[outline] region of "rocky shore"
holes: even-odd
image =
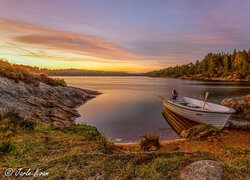
[[[178,78],[188,80],[194,80],[209,81],[221,81],[236,82],[246,82],[246,83],[248,82],[249,84],[250,80],[249,78],[247,78],[241,79],[234,75],[225,76],[221,77],[213,77],[213,78],[201,76],[199,75],[187,76],[185,75]]]
[[[222,105],[230,107],[236,110],[236,112],[233,116],[232,114],[232,119],[237,120],[244,120],[250,122],[250,94],[247,95],[243,97],[227,98],[221,101],[221,103]]]
[[[9,166],[14,168],[23,167],[31,167],[35,169],[38,167],[49,173],[49,179],[135,179],[249,179],[250,172],[249,167],[250,158],[249,144],[250,132],[237,129],[226,129],[219,131],[209,126],[197,126],[183,134],[186,136],[182,140],[161,142],[157,151],[144,152],[139,144],[130,144],[125,145],[112,143],[94,127],[83,125],[73,125],[74,119],[79,115],[75,108],[90,99],[96,96],[98,92],[86,90],[65,86],[52,86],[41,82],[28,84],[22,81],[16,82],[15,81],[4,77],[0,77],[0,111],[6,111],[13,110],[23,117],[17,120],[7,116],[2,119],[0,113],[0,179],[5,179],[4,173]],[[20,125],[19,121],[25,122],[26,118],[41,122],[44,124],[51,124],[54,126],[44,126],[37,124],[31,128],[29,125]]]
[[[32,84],[28,84],[21,81],[17,82],[13,80],[4,77],[0,77],[0,109],[1,113],[9,111],[14,111],[18,112],[20,116],[26,118],[45,123],[53,124],[54,126],[58,126],[62,127],[69,126],[74,122],[75,118],[80,116],[78,112],[74,109],[83,103],[99,94],[98,92],[71,87],[67,86],[53,86],[40,82],[36,85]]]

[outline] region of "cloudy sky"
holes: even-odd
[[[190,62],[202,58],[207,52],[229,52],[236,49],[250,48],[250,1],[244,0],[211,0],[207,1],[195,0],[84,0],[42,0],[38,1],[30,0],[0,0],[0,58],[6,58],[10,61],[16,63],[49,68],[69,68],[124,71],[133,72],[142,72]]]

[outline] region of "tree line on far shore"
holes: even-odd
[[[206,78],[215,78],[224,77],[232,75],[238,79],[243,79],[250,78],[250,49],[246,50],[244,49],[240,51],[234,50],[233,53],[208,53],[201,61],[197,60],[195,63],[191,63],[183,65],[178,65],[174,67],[170,67],[163,69],[149,72],[144,75],[151,76],[157,76],[172,77],[176,78],[185,76],[190,77],[194,77],[194,76]]]
[[[3,69],[3,66],[13,67],[13,71],[10,73],[14,72],[15,67],[17,70],[15,71],[21,70],[19,69],[24,70],[31,73],[41,74],[45,74],[49,76],[133,76],[138,75],[140,74],[135,74],[119,71],[100,71],[94,70],[76,69],[72,69],[74,68],[68,69],[51,69],[43,68],[32,66],[17,64],[13,64],[8,61],[8,60],[0,58],[0,74],[1,76],[1,71],[5,71],[1,69]],[[13,74],[18,74],[16,73],[15,73]]]

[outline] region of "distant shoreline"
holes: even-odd
[[[215,78],[204,78],[188,77],[175,77],[159,76],[147,76],[145,77],[160,78],[168,78],[177,79],[188,80],[203,81],[207,81],[222,82],[237,82],[250,83],[250,79],[227,79],[223,77]]]
[[[231,79],[227,77],[210,78],[204,77],[204,78],[188,77],[183,76],[178,78],[180,78],[180,79],[195,80],[211,81],[220,81],[235,82],[250,82],[250,79]]]
[[[48,75],[51,77],[143,77],[160,78],[167,78],[176,79],[189,80],[202,81],[206,81],[223,82],[237,82],[250,83],[250,79],[226,79],[225,77],[213,78],[205,78],[187,77],[173,77],[161,76],[157,76],[139,75],[132,75],[132,74],[130,75],[97,75]]]

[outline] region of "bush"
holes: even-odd
[[[63,79],[55,78],[54,79],[49,77],[45,74],[40,74],[38,77],[39,80],[44,83],[48,85],[55,86],[66,86],[66,83]]]
[[[103,153],[108,154],[112,154],[116,148],[114,144],[115,143],[110,142],[105,136],[102,136],[101,140],[100,138],[99,147],[99,151],[100,149]]]
[[[15,82],[18,82],[24,78],[24,74],[25,75],[28,73],[23,69],[17,68],[12,64],[9,63],[9,62],[2,60],[0,60],[0,74],[1,76],[9,78],[15,80]]]
[[[51,78],[44,74],[37,75],[37,74],[31,72],[29,71],[33,68],[32,67],[19,65],[12,64],[5,60],[0,60],[0,76],[12,79],[17,83],[20,81],[21,81],[27,84],[32,84],[36,86],[38,86],[40,81],[48,85],[55,86],[66,86],[66,82],[62,79],[55,79]],[[36,69],[38,68],[34,68],[32,69]]]
[[[160,148],[159,136],[158,135],[148,134],[144,134],[142,137],[141,141],[140,146],[143,151],[148,151],[154,148],[154,150],[159,150]]]

